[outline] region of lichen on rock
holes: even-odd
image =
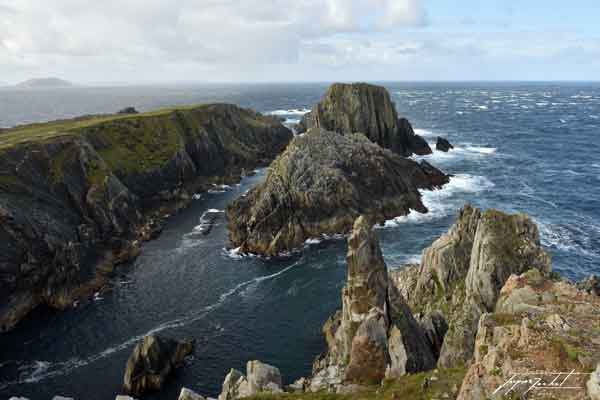
[[[421,200],[419,189],[433,189],[449,181],[447,176],[428,164],[420,164],[392,153],[371,142],[362,134],[341,134],[314,128],[301,137],[296,137],[279,157],[271,164],[265,181],[229,205],[227,212],[229,219],[229,236],[233,246],[240,247],[242,251],[272,256],[301,247],[307,239],[329,235],[349,232],[355,219],[362,214],[368,215],[372,221],[379,223],[414,210],[421,212],[427,211]]]

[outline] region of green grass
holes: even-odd
[[[141,120],[148,118],[167,115],[179,111],[187,111],[199,108],[207,107],[209,105],[192,105],[186,106],[166,108],[144,113],[134,114],[94,115],[65,120],[61,120],[44,123],[38,123],[25,125],[0,131],[0,149],[6,149],[18,144],[39,141],[43,141],[54,138],[79,134],[84,129],[111,122],[126,120]]]
[[[432,371],[422,373],[407,375],[394,380],[387,380],[380,386],[372,386],[366,387],[364,391],[349,395],[334,394],[325,392],[313,393],[299,393],[279,395],[262,394],[247,399],[254,400],[347,400],[351,399],[356,400],[366,400],[377,399],[386,400],[405,399],[416,400],[441,399],[443,393],[448,393],[450,398],[454,398],[456,394],[455,390],[460,389],[461,384],[466,372],[466,368],[454,368],[456,369],[440,370],[435,373]],[[424,383],[427,378],[428,384],[424,389]],[[432,376],[437,377],[437,380],[431,380]]]

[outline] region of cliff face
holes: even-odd
[[[503,285],[512,274],[521,274],[532,268],[547,276],[551,270],[551,259],[541,246],[537,227],[531,219],[522,214],[510,215],[494,210],[481,211],[468,205],[461,210],[457,221],[448,232],[424,250],[421,265],[406,268],[394,274],[394,280],[407,298],[412,310],[423,318],[439,312],[448,323],[448,331],[443,337],[438,366],[445,368],[454,367],[469,362],[473,355],[477,325],[482,314],[493,310]]]
[[[428,164],[420,164],[392,153],[371,142],[362,134],[341,134],[316,128],[293,140],[285,151],[271,165],[266,180],[244,196],[233,202],[228,208],[230,241],[243,251],[271,255],[301,247],[308,238],[319,237],[323,234],[349,233],[355,219],[362,214],[368,214],[373,221],[382,222],[395,216],[407,214],[411,210],[427,212],[420,199],[419,188],[431,189],[447,182],[448,177]]]
[[[425,155],[431,153],[429,146],[423,138],[415,134],[409,120],[399,117],[388,92],[385,88],[364,83],[345,84],[337,83],[330,86],[320,102],[302,119],[300,131],[308,130],[314,127],[320,127],[326,130],[342,133],[363,133],[372,141],[399,154],[406,156],[413,154]]]
[[[111,270],[113,265],[135,256],[139,250],[139,240],[149,239],[158,228],[157,217],[161,207],[176,208],[189,201],[191,191],[201,189],[217,176],[226,179],[238,177],[242,169],[264,165],[284,148],[292,137],[291,132],[275,120],[232,105],[217,104],[177,110],[169,110],[129,116],[89,118],[22,127],[6,131],[0,140],[0,330],[9,329],[38,304],[61,308],[67,307],[77,298],[86,294],[101,282],[103,273]]]

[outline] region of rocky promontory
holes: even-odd
[[[315,127],[344,134],[349,133],[363,133],[372,141],[403,156],[432,154],[432,150],[423,138],[415,134],[410,122],[405,118],[399,118],[398,114],[388,92],[384,87],[363,83],[356,83],[350,84],[336,83],[331,85],[319,103],[308,113],[302,119],[298,131],[303,132]]]
[[[23,126],[4,131],[0,139],[0,332],[9,329],[38,305],[45,305],[59,309],[67,308],[77,299],[90,295],[99,288],[114,265],[138,255],[141,241],[154,237],[160,230],[162,217],[189,203],[193,194],[220,182],[237,180],[244,169],[249,170],[265,165],[283,150],[293,134],[276,119],[228,104],[214,104],[138,114],[101,115]]]
[[[304,135],[294,138],[285,151],[271,164],[265,181],[232,203],[227,209],[230,239],[233,245],[242,251],[268,255],[276,255],[302,246],[307,239],[329,235],[350,232],[355,219],[362,214],[368,215],[372,221],[379,223],[414,210],[421,212],[427,211],[421,200],[419,189],[433,189],[448,182],[448,176],[425,162],[421,164],[398,155],[372,142],[364,135],[348,133],[344,134],[314,128]]]

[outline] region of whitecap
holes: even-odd
[[[269,115],[280,116],[295,115],[299,115],[301,116],[306,114],[311,111],[310,110],[310,109],[303,108],[301,109],[282,109],[270,111],[265,114]]]
[[[193,194],[192,197],[193,200],[198,200],[202,199],[202,195],[197,193],[195,194]]]
[[[497,149],[492,147],[469,146],[468,146],[467,145],[466,150],[477,153],[485,154],[490,155],[488,154],[493,154],[495,153]]]
[[[481,106],[475,106],[476,109],[483,110],[488,110],[488,106],[484,105],[479,105]]]
[[[439,136],[438,134],[429,130],[425,129],[414,129],[415,134],[416,134],[422,137],[435,137]]]
[[[458,174],[450,178],[450,182],[441,189],[433,190],[421,190],[422,200],[423,204],[427,207],[428,212],[424,214],[411,210],[409,214],[404,216],[400,216],[385,222],[384,227],[395,227],[402,224],[408,223],[417,224],[445,217],[453,213],[462,205],[462,201],[458,202],[453,202],[449,200],[457,194],[464,193],[478,193],[489,189],[496,185],[484,176],[477,176],[466,174]]]
[[[322,242],[323,240],[324,239],[314,238],[308,238],[310,239],[306,239],[305,244],[308,245],[318,244]]]

